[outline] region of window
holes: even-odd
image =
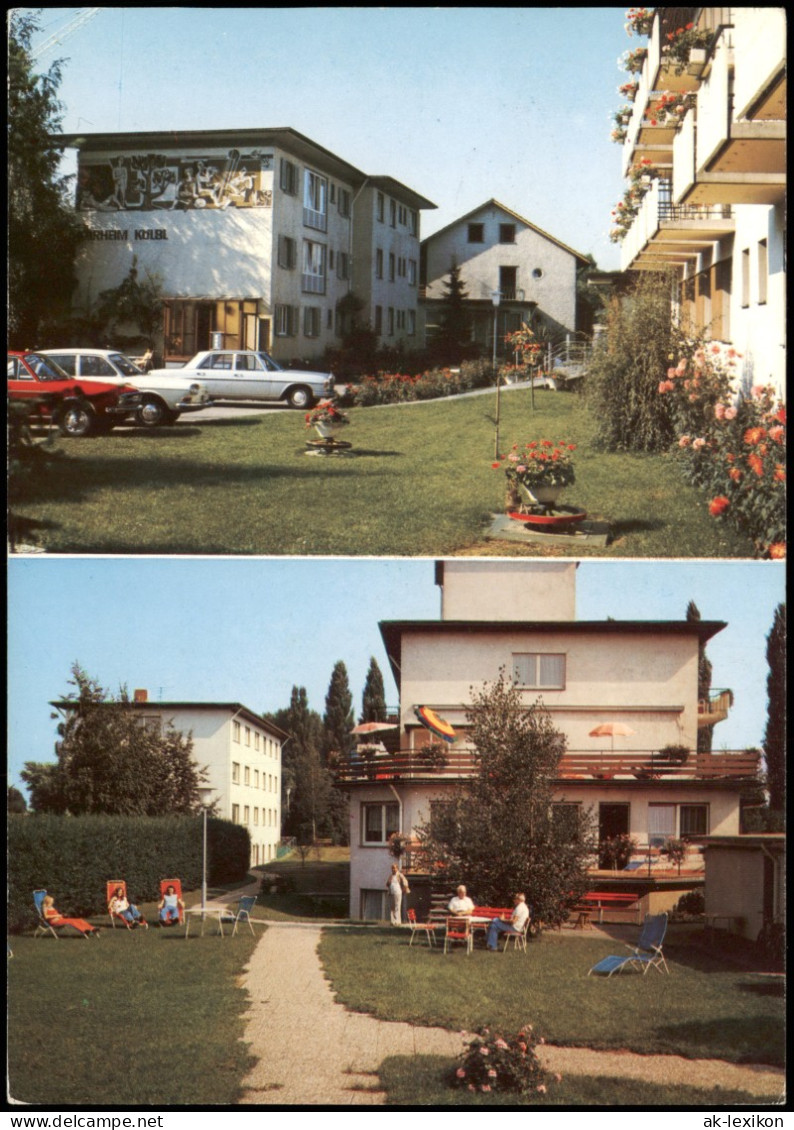
[[[383,279],[383,253],[382,249],[376,249],[375,264],[375,275],[376,279]]]
[[[742,308],[748,307],[750,303],[750,253],[749,249],[743,249],[741,256],[741,285],[742,289],[741,296],[741,302]]]
[[[259,751],[260,747],[260,736],[259,732],[255,732],[254,735],[255,750]]]
[[[384,220],[384,215],[385,199],[383,193],[379,192],[378,191],[376,199],[376,216],[378,221],[383,222]]]
[[[232,765],[232,783],[240,783],[240,764],[233,762]]]
[[[661,847],[669,838],[675,838],[676,830],[676,813],[674,804],[649,804],[648,811],[648,830],[649,844],[653,847]]]
[[[377,921],[386,920],[389,916],[387,910],[387,891],[378,889],[368,889],[362,888],[360,892],[361,903],[360,916],[363,920]]]
[[[362,807],[362,844],[385,844],[390,836],[399,830],[399,805],[395,803],[364,803]]]
[[[274,334],[279,337],[290,336],[296,336],[297,332],[298,314],[298,308],[291,306],[280,304],[275,305],[274,320]]]
[[[232,721],[232,739],[234,742],[239,743],[241,738],[241,724],[237,721]]]
[[[417,221],[417,213],[414,209],[409,209],[408,214],[408,226],[410,234],[416,236],[418,228]]]
[[[305,171],[304,192],[304,225],[323,231],[327,231],[327,180],[308,169]]]
[[[395,281],[395,269],[396,261],[395,256],[392,252],[389,255],[389,281]]]
[[[339,252],[337,256],[337,277],[340,279],[345,280],[349,279],[350,270],[349,269],[349,254],[344,252]]]
[[[231,811],[232,813],[231,818],[233,823],[239,824],[240,808],[238,804],[233,804]]]
[[[294,269],[297,261],[297,248],[296,241],[289,237],[283,235],[278,237],[277,262],[279,267],[286,269]]]
[[[389,200],[389,215],[390,217],[389,221],[392,228],[396,228],[396,202],[393,200]]]
[[[473,243],[480,244],[484,242],[484,223],[468,223],[468,242]]]
[[[340,187],[338,199],[338,210],[340,215],[347,218],[350,214],[351,199],[349,191]]]
[[[543,271],[541,268],[537,267],[532,270],[532,278],[539,281],[543,276]]]
[[[250,727],[246,726],[245,729],[245,742],[246,746],[250,747],[251,743],[251,731]]]
[[[281,190],[291,195],[298,195],[298,169],[296,165],[282,157],[280,161],[280,186]]]
[[[395,331],[395,309],[390,307],[388,310],[388,315],[387,332],[388,336],[393,336]]]
[[[336,203],[336,187],[334,183],[330,183],[329,188],[329,200],[331,204]]]
[[[383,311],[382,307],[376,304],[375,309],[375,319],[374,332],[378,335],[382,334]]]
[[[254,769],[254,787],[259,790],[260,784],[259,771]]]
[[[144,731],[158,737],[162,734],[162,721],[160,716],[151,715],[153,716],[143,716],[138,720]]]
[[[512,656],[513,664],[513,680],[516,685],[538,689],[564,689],[566,673],[566,658],[564,654],[544,653],[517,653]]]
[[[259,822],[259,810],[256,806],[253,809],[253,821],[254,825],[258,826]]]
[[[406,312],[407,316],[407,324],[406,328],[408,336],[414,336],[416,333],[416,311],[411,309]]]
[[[499,224],[499,242],[503,244],[514,244],[516,235],[516,224]]]
[[[250,785],[250,767],[246,766],[244,768],[244,783],[246,786]]]
[[[244,824],[248,825],[250,821],[250,809],[248,805],[244,806],[243,821]]]
[[[326,249],[325,245],[309,240],[304,240],[303,245],[302,290],[307,293],[324,294],[326,285],[325,279],[326,273]]]
[[[757,265],[758,277],[758,298],[757,300],[759,304],[766,304],[767,300],[768,258],[768,245],[766,239],[761,239],[758,244],[758,261]]]
[[[680,829],[679,833],[681,837],[696,835],[706,835],[709,831],[709,806],[705,804],[681,804],[680,809]]]
[[[321,311],[319,307],[305,307],[303,312],[304,316],[304,336],[312,338],[320,336],[321,328]]]
[[[415,260],[408,260],[408,281],[410,286],[415,286],[417,281],[417,264]]]

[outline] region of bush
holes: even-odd
[[[8,817],[8,929],[17,933],[34,920],[32,890],[44,888],[52,892],[61,913],[86,916],[106,913],[106,880],[124,878],[133,897],[141,902],[159,898],[159,880],[170,875],[181,878],[184,890],[200,887],[202,875],[202,818],[193,817],[149,817],[28,815]],[[250,847],[248,832],[242,827],[220,819],[208,820],[208,881],[215,884],[243,879],[247,871]]]
[[[406,372],[380,372],[373,376],[363,376],[355,391],[354,403],[361,407],[432,399],[450,396],[477,388],[488,387],[492,380],[491,366],[482,361],[469,361],[462,363],[459,369],[448,368],[427,370],[413,375]]]
[[[675,907],[675,912],[684,914],[695,915],[702,915],[705,910],[705,897],[702,890],[691,890],[682,895]]]
[[[562,1077],[558,1074],[552,1074],[542,1067],[534,1049],[545,1041],[535,1035],[531,1025],[526,1025],[517,1035],[505,1039],[484,1027],[468,1045],[467,1051],[462,1054],[460,1064],[450,1078],[451,1085],[485,1093],[496,1091],[545,1094],[550,1081],[560,1082]]]
[[[604,839],[601,843],[599,849],[599,866],[604,869],[622,870],[629,862],[633,853],[638,849],[638,843],[626,833]]]

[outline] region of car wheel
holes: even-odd
[[[297,386],[289,390],[287,396],[287,400],[290,406],[297,409],[302,409],[311,408],[313,401],[313,396],[310,389],[304,386]]]
[[[58,417],[58,425],[60,433],[65,436],[80,438],[89,435],[96,429],[96,415],[91,407],[79,402],[73,402],[65,405]]]
[[[138,423],[145,427],[158,427],[175,422],[178,414],[169,409],[161,400],[155,397],[145,397],[138,411],[136,417]]]

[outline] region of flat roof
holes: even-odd
[[[131,700],[123,705],[128,708],[162,712],[181,709],[198,710],[227,710],[230,714],[240,716],[272,732],[274,736],[284,739],[288,737],[287,733],[274,724],[238,702],[200,702],[180,700],[157,701],[153,700],[141,701]],[[74,709],[78,704],[73,700],[58,700],[49,702],[49,706],[62,710]],[[113,701],[102,705],[122,705]]]
[[[700,644],[704,644],[728,625],[724,621],[642,621],[638,620],[618,621],[614,620],[512,621],[486,621],[464,620],[425,621],[411,620],[407,621],[381,621],[379,627],[396,682],[400,686],[402,636],[408,632],[438,635],[449,635],[463,632],[471,635],[501,632],[516,632],[552,634],[572,634],[632,635],[651,634],[667,636],[696,636]]]

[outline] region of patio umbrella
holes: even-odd
[[[635,734],[634,730],[626,724],[614,721],[599,724],[589,732],[589,736],[600,737],[610,736],[611,740],[611,748],[614,752],[614,736],[626,736]]]
[[[415,715],[422,725],[443,740],[449,743],[453,743],[456,739],[456,735],[452,726],[445,720],[441,718],[432,710],[428,707],[424,706],[416,706],[414,710]]]
[[[353,734],[369,734],[387,730],[391,730],[399,728],[396,724],[392,724],[374,721],[359,724],[350,731]]]

